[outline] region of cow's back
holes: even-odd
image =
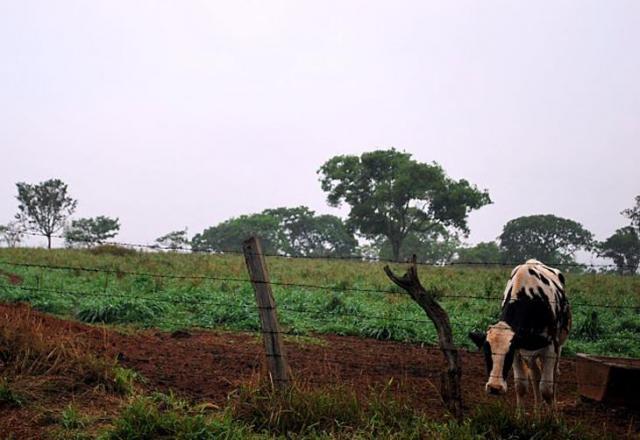
[[[516,333],[548,337],[562,345],[566,339],[571,326],[571,316],[569,304],[565,293],[564,284],[565,280],[563,274],[557,269],[547,266],[536,260],[528,260],[525,264],[519,265],[513,270],[504,295],[501,320],[507,322]]]

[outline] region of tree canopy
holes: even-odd
[[[52,179],[36,184],[31,184],[20,182],[16,184],[18,192],[17,199],[19,203],[18,208],[19,212],[15,217],[30,230],[41,233],[47,237],[48,248],[51,248],[51,239],[53,234],[62,229],[66,220],[75,210],[78,202],[69,196],[67,184],[58,179]]]
[[[266,209],[263,214],[274,217],[278,222],[278,242],[279,252],[291,256],[319,257],[326,256],[349,256],[354,255],[358,244],[352,232],[348,229],[340,218],[332,215],[315,215],[315,212],[304,206],[292,208]]]
[[[251,214],[249,215],[242,215],[236,218],[232,218],[206,229],[201,233],[195,235],[192,240],[192,248],[197,251],[226,252],[240,252],[242,249],[242,241],[253,235],[260,237],[263,251],[269,254],[278,252],[278,221],[274,217],[263,214]]]
[[[242,251],[242,241],[254,234],[261,238],[264,253],[294,256],[340,256],[353,255],[357,247],[357,242],[340,218],[329,215],[317,215],[307,207],[302,206],[294,208],[285,208],[267,209],[260,213],[245,215],[227,220],[215,226],[206,229],[201,233],[194,236],[192,243],[194,250],[207,250],[215,252]]]
[[[9,223],[5,225],[0,225],[0,241],[4,241],[8,247],[16,247],[22,240],[24,232],[24,226],[20,222],[14,221]]]
[[[188,232],[187,228],[182,230],[172,231],[156,239],[155,241],[158,246],[172,250],[181,250],[179,249],[188,250],[192,246],[188,237]]]
[[[634,207],[623,210],[621,214],[628,218],[631,222],[631,226],[635,228],[640,232],[640,195],[635,196],[635,205]]]
[[[404,261],[410,259],[412,255],[416,255],[418,261],[431,264],[444,264],[449,262],[453,259],[460,244],[460,242],[456,234],[451,234],[445,229],[440,230],[435,229],[422,233],[410,232],[406,237],[403,242],[400,249],[399,260]],[[382,241],[375,246],[378,252],[378,257],[384,260],[393,259],[392,247],[387,238],[383,238]]]
[[[531,258],[537,259],[547,264],[565,264],[574,262],[574,253],[581,248],[587,250],[591,248],[594,236],[579,223],[575,221],[550,215],[534,215],[520,217],[510,221],[504,226],[503,231],[499,238],[501,249],[509,263],[519,263]]]
[[[621,214],[630,220],[630,225],[619,229],[605,241],[598,244],[599,256],[612,259],[619,274],[634,274],[637,272],[640,260],[640,195],[635,197],[635,206],[622,211]]]
[[[461,263],[480,264],[501,264],[506,263],[504,254],[496,242],[481,242],[474,246],[465,248],[459,248],[457,251],[457,262]]]
[[[98,216],[94,218],[81,218],[77,220],[73,220],[70,227],[65,230],[64,235],[66,243],[71,246],[77,245],[86,246],[92,246],[98,244],[102,244],[107,240],[113,238],[117,235],[120,228],[119,219],[115,219],[104,216]]]
[[[614,262],[619,274],[636,274],[640,261],[640,239],[635,228],[628,226],[619,229],[611,236],[603,242],[598,245],[599,253],[600,257],[611,258]]]
[[[411,159],[411,154],[391,149],[364,153],[360,156],[346,155],[336,156],[327,161],[319,170],[322,189],[328,193],[327,200],[331,206],[338,206],[344,202],[351,206],[347,224],[367,239],[378,240],[384,237],[390,243],[393,259],[400,260],[402,244],[410,233],[423,234],[437,228],[446,227],[468,234],[467,217],[470,212],[492,202],[489,195],[463,179],[457,181],[448,177],[438,163],[421,163]]]

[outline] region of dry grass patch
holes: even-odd
[[[125,393],[129,391],[134,377],[131,373],[117,366],[116,362],[95,355],[73,332],[61,325],[56,328],[46,324],[41,314],[32,312],[30,307],[18,304],[10,307],[3,307],[0,317],[0,375],[13,384],[24,384],[21,388],[29,393],[37,390],[44,391],[72,391],[89,387],[102,387],[106,392]]]

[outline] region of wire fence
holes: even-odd
[[[78,241],[72,242],[83,246],[100,245],[109,245],[134,249],[145,249],[151,251],[169,251],[196,254],[219,255],[235,255],[240,256],[244,255],[242,250],[233,248],[203,247],[162,245],[157,243],[153,244],[134,243],[109,240],[98,243]],[[396,264],[403,263],[396,260],[360,254],[344,255],[327,254],[323,255],[314,254],[310,255],[301,254],[291,255],[263,252],[255,255],[260,255],[266,257],[292,259],[319,260],[342,260],[366,262]],[[417,261],[417,265],[438,267],[453,266],[482,266],[513,267],[523,263],[520,261],[481,261],[448,260],[435,262],[431,261]],[[618,265],[614,263],[599,263],[553,262],[553,265],[563,268],[589,269],[632,269],[637,270],[637,266],[631,265]],[[32,232],[23,232],[24,235],[36,237],[46,237],[46,235]],[[51,238],[66,239],[65,235],[51,235]]]
[[[102,289],[81,289],[58,288],[42,285],[44,277],[40,275],[46,271],[78,271],[109,275],[126,276],[144,276],[152,278],[186,280],[205,280],[246,284],[257,283],[249,278],[230,277],[219,275],[190,275],[133,271],[96,267],[19,262],[2,260],[0,265],[12,267],[42,270],[32,285],[16,284],[6,284],[3,289],[28,292],[36,295],[44,293],[69,296],[77,300],[85,298],[118,299],[125,299],[199,307],[217,307],[240,306],[239,304],[205,298],[171,297],[165,295],[171,292],[150,291],[145,294],[115,291],[110,288],[111,278],[105,276],[105,283]],[[351,358],[348,353],[339,359],[321,359],[325,364],[343,368],[358,368],[367,374],[379,372],[389,373],[389,369],[385,362],[392,362],[397,366],[394,375],[428,379],[437,378],[442,374],[440,368],[432,370],[422,365],[403,361],[376,351],[374,359]],[[362,313],[358,311],[325,311],[311,310],[301,305],[296,306],[282,305],[278,309],[283,312],[313,316],[315,322],[335,322],[336,318],[347,318],[359,321],[374,321],[381,320],[430,326],[431,322],[426,319],[416,319],[396,316]],[[407,295],[397,291],[382,289],[345,287],[302,283],[270,282],[270,284],[284,288],[314,289],[323,292],[347,292],[389,295]],[[627,309],[640,313],[640,304],[629,305],[577,302],[570,305],[574,307],[613,309]],[[486,296],[458,294],[454,295],[440,295],[441,298],[460,299],[469,299],[481,301],[501,301],[503,296],[491,295]],[[300,336],[306,333],[298,330],[284,330],[278,333],[288,336]],[[256,347],[248,347],[242,352],[249,356],[256,356]],[[573,386],[578,385],[577,381],[559,379],[560,384]],[[247,311],[253,310],[257,319],[257,305],[248,306],[250,299],[247,298]],[[504,353],[491,353],[495,356],[504,356]],[[627,337],[620,337],[621,342],[628,341]]]
[[[142,276],[161,279],[202,280],[247,284],[256,283],[262,283],[262,281],[242,278],[208,275],[194,275],[159,273],[133,271],[95,267],[60,265],[49,264],[16,262],[0,260],[0,264],[16,267],[36,268],[47,270],[76,271],[99,273],[121,276]],[[322,285],[306,283],[296,283],[269,281],[268,284],[288,288],[296,288],[332,292],[350,292],[372,294],[393,295],[406,296],[406,294],[396,290],[386,289],[363,288],[335,285]],[[608,309],[626,309],[640,312],[640,304],[628,305],[621,305],[606,303],[571,302],[571,307],[599,308]],[[465,299],[483,301],[503,301],[503,295],[480,295],[439,293],[438,298],[455,299]],[[555,302],[550,299],[551,304]]]

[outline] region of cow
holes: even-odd
[[[501,308],[500,321],[489,327],[487,333],[473,332],[469,333],[469,337],[484,353],[488,378],[485,389],[488,394],[502,395],[507,392],[507,377],[513,365],[517,404],[520,410],[523,406],[523,400],[528,388],[528,382],[532,384],[535,406],[545,401],[551,408],[555,408],[556,392],[556,383],[559,373],[559,363],[562,347],[568,336],[572,322],[570,306],[565,293],[565,278],[559,270],[532,259],[514,268],[505,290]]]

